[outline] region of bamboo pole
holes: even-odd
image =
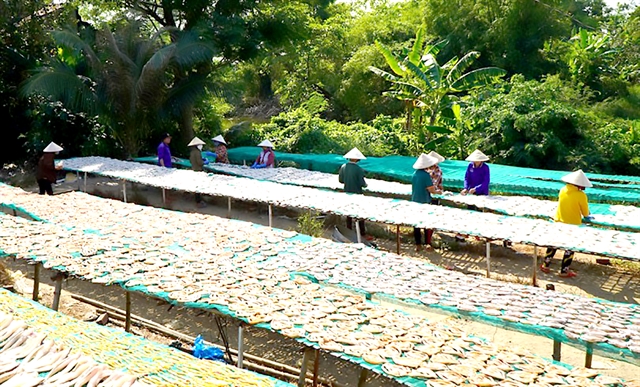
[[[55,282],[55,287],[52,308],[54,311],[58,311],[62,288],[62,283],[64,276],[62,273],[56,273],[56,274],[53,279]]]
[[[244,329],[242,325],[243,324],[240,324],[238,330],[238,340],[237,367],[239,368],[243,368],[244,343]]]
[[[272,227],[272,215],[273,213],[272,208],[272,204],[268,204],[268,223],[269,227]]]
[[[314,363],[313,374],[312,385],[313,387],[317,387],[318,385],[318,380],[320,357],[320,351],[317,349],[315,349]]]
[[[357,241],[358,243],[362,243],[360,231],[359,221],[358,220],[354,218],[353,220],[355,223],[355,227],[356,231]]]
[[[534,245],[534,252],[532,264],[532,286],[537,287],[537,276],[538,256],[538,247]]]
[[[486,244],[486,277],[490,279],[491,263],[490,252],[490,248],[491,246],[490,241],[487,241]]]
[[[250,354],[245,352],[243,355],[244,359],[244,364],[248,369],[257,367],[274,372],[281,371],[285,374],[287,378],[294,379],[299,378],[300,370],[294,367]],[[189,343],[195,342],[195,337],[190,336],[166,327],[150,320],[145,319],[132,313],[131,318],[133,324],[138,325],[170,337]],[[116,320],[125,321],[125,311],[98,301],[79,295],[73,294],[70,296],[74,299],[103,310],[112,318]],[[322,384],[329,385],[336,387],[346,387],[340,384],[320,377],[319,380]],[[211,346],[224,350],[224,346],[205,341],[205,344]],[[230,347],[230,352],[235,356],[238,352]],[[312,381],[308,377],[307,381]]]
[[[305,348],[299,376],[298,383],[298,387],[305,387],[305,384],[308,365],[309,360],[313,350],[310,348]]]
[[[84,172],[84,191],[86,194],[87,190],[87,172]]]
[[[396,251],[399,256],[400,253],[401,244],[400,241],[400,225],[397,225],[396,228]]]
[[[123,200],[126,204],[127,202],[127,197],[126,184],[126,180],[122,180],[122,184]]]

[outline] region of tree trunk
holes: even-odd
[[[195,135],[193,125],[194,107],[192,103],[188,103],[181,109],[180,116],[180,131],[183,141],[187,144],[192,140]]]
[[[412,105],[412,101],[406,101],[406,114],[405,129],[408,133],[412,132]]]

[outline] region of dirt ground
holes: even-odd
[[[554,285],[557,291],[630,303],[640,303],[639,271],[633,268],[596,265],[594,256],[577,254],[573,267],[579,274],[577,278],[563,279],[554,274],[544,274],[537,270],[538,286]],[[458,244],[448,235],[436,235],[436,241],[442,248],[427,252],[416,253],[411,241],[412,237],[409,229],[403,229],[401,254],[473,275],[486,275],[485,244],[471,239],[465,244]],[[166,303],[138,294],[132,294],[132,313],[192,336],[202,334],[206,340],[221,344],[213,318],[201,311],[170,306]],[[550,359],[553,347],[553,340],[519,333],[479,323],[434,313],[429,309],[388,303],[389,307],[400,309],[427,317],[430,321],[453,320],[471,334],[486,338],[501,346],[526,348],[539,355]],[[533,260],[533,247],[518,245],[506,248],[494,241],[491,247],[491,276],[496,279],[527,284],[531,283]],[[223,217],[227,215],[227,199],[207,198],[208,207],[196,208],[193,195],[176,192],[168,192],[169,205],[163,205],[161,190],[127,183],[128,201],[187,212],[199,212]],[[70,293],[79,294],[124,310],[125,300],[124,291],[117,286],[105,287],[77,280],[67,280],[64,285],[61,311],[82,319],[96,312],[94,308],[71,298]],[[266,331],[249,327],[245,332],[245,348],[248,353],[293,366],[300,367],[303,349],[300,344]],[[320,365],[320,376],[344,386],[356,386],[360,370],[357,366],[323,353]],[[627,363],[594,356],[593,367],[605,374],[631,380],[640,378],[640,368]],[[233,202],[231,218],[268,225],[267,206]],[[122,198],[122,186],[118,181],[102,178],[89,178],[86,191],[103,197]],[[20,261],[9,260],[4,263],[11,270],[27,274],[17,284],[17,289],[30,298],[33,268]],[[395,252],[396,244],[393,233],[384,226],[369,227],[380,248]],[[272,226],[284,229],[296,229],[296,212],[275,210]],[[562,345],[562,361],[575,366],[584,365],[585,350]],[[41,273],[41,303],[51,306],[52,290],[49,272]],[[135,326],[133,333],[167,344],[174,340]],[[370,374],[367,386],[395,386],[399,384],[381,376]],[[237,323],[225,319],[231,347],[237,347]],[[85,187],[83,181],[54,187],[57,192]],[[327,227],[332,222],[341,220],[328,216]],[[325,237],[331,237],[327,228]],[[553,266],[559,268],[559,259]],[[539,257],[545,252],[538,251]]]

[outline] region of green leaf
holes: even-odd
[[[449,72],[447,76],[447,81],[451,84],[455,83],[473,63],[480,55],[480,53],[476,51],[472,51],[468,53],[455,64],[455,65]]]
[[[368,69],[375,74],[391,82],[395,82],[399,79],[396,76],[385,71],[369,65]]]
[[[445,127],[440,126],[428,125],[424,125],[424,128],[430,132],[434,133],[445,134],[449,134],[453,131]]]
[[[462,120],[461,113],[461,106],[458,104],[456,103],[451,106],[451,109],[454,115],[455,119],[459,122],[463,121]]]
[[[437,146],[442,144],[449,140],[448,136],[442,136],[430,141],[423,146],[427,150],[435,150]]]
[[[506,71],[502,69],[494,67],[486,67],[488,68],[483,68],[472,71],[466,74],[454,82],[451,86],[451,91],[465,91],[480,87],[486,86],[497,82],[502,76],[506,75]]]
[[[425,56],[430,54],[435,56],[436,55],[441,51],[441,49],[445,47],[449,42],[446,38],[432,45],[427,45],[424,52],[423,53],[423,61]]]
[[[402,76],[406,73],[401,67],[398,61],[391,52],[391,51],[379,42],[375,41],[376,46],[380,50],[384,57],[387,63],[395,74]]]
[[[442,75],[441,68],[436,59],[433,55],[429,54],[422,57],[422,66],[424,66],[424,73],[429,77],[431,84],[431,89],[436,89],[441,87],[442,79]]]
[[[417,77],[424,82],[429,89],[433,90],[434,88],[432,81],[428,75],[423,72],[420,68],[411,62],[407,62],[407,68]]]
[[[425,27],[420,27],[417,31],[412,51],[409,54],[409,61],[413,64],[417,65],[421,58],[420,52],[424,44],[425,36]]]

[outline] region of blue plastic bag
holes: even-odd
[[[194,345],[193,353],[194,357],[201,359],[220,361],[224,362],[224,352],[216,347],[208,346],[205,344],[202,335],[198,335],[195,340]]]

